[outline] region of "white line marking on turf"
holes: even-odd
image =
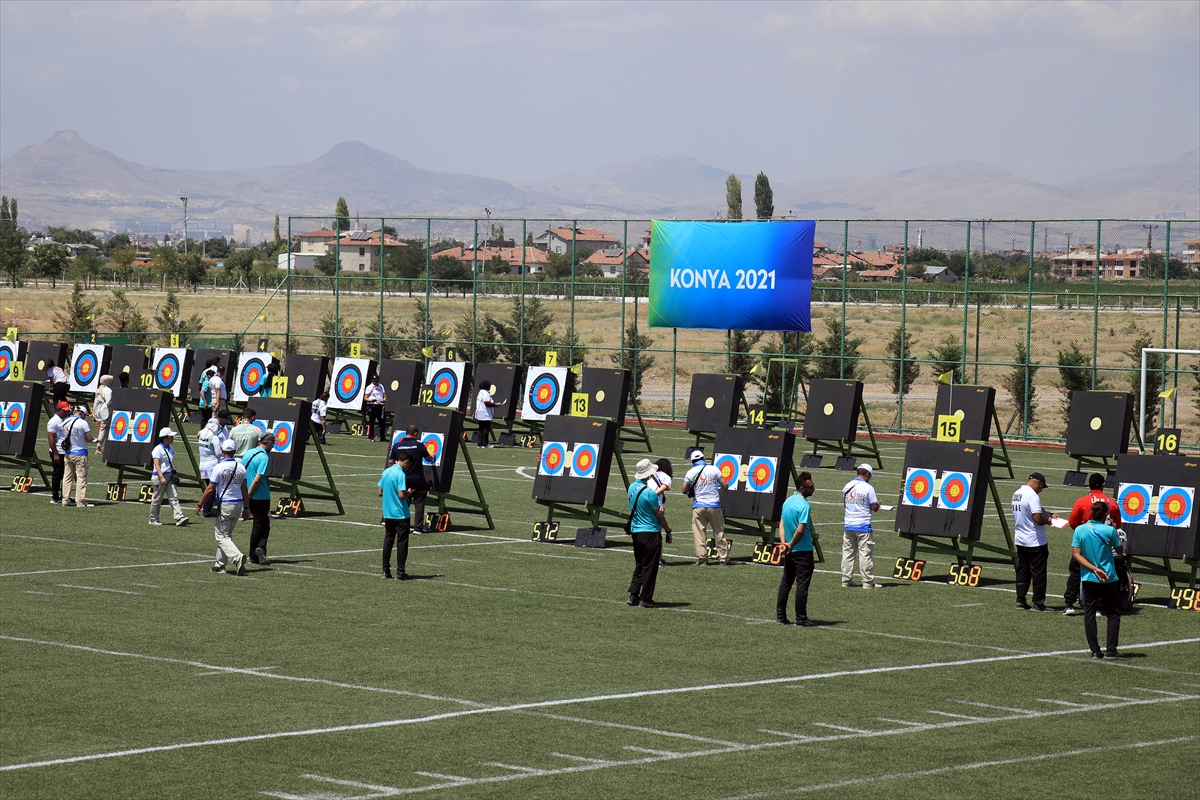
[[[979,602],[980,603],[974,603],[958,604],[951,606],[957,608],[974,607],[987,605],[985,603]]]
[[[54,569],[8,573],[0,573],[0,578],[33,575],[90,571],[155,567],[189,565],[210,562],[211,558],[200,558],[193,560],[185,561],[138,564],[130,564]]]
[[[426,777],[431,777],[451,781],[456,784],[471,783],[474,779],[463,776],[458,776],[449,774],[420,771],[413,773],[419,775]]]
[[[1029,716],[1037,716],[1040,712],[1027,709],[1014,708],[973,701],[959,700],[952,700],[952,702],[998,710]]]
[[[826,723],[816,722],[810,724],[836,730],[865,735],[873,733],[875,732],[856,728]]]
[[[596,558],[592,558],[577,556],[569,556],[544,553],[537,553],[525,551],[509,551],[517,554],[561,559],[578,560],[583,560],[591,562],[595,562]]]
[[[799,734],[769,729],[759,729],[759,732],[766,733],[798,741],[814,741],[820,737],[815,737]]]
[[[125,594],[128,595],[141,595],[144,593],[132,591],[78,585],[64,584],[56,584],[57,587],[94,591]]]
[[[622,749],[634,752],[638,752],[661,756],[676,756],[682,754],[678,751],[670,751],[629,745],[625,745]]]
[[[724,690],[844,677],[892,673],[1089,653],[1084,649],[1030,653],[868,668],[746,681],[665,688],[521,703],[501,706],[490,706],[422,716],[299,730],[284,731],[162,745],[0,766],[0,772],[184,749],[334,733],[390,728],[483,714],[529,710],[608,701]],[[1200,694],[1175,696],[1036,712],[1021,712],[1017,718],[1047,717],[1093,710],[1194,700],[1200,700]],[[327,680],[261,674],[230,668],[229,672],[241,672],[263,677],[339,685]],[[1136,646],[1143,648],[1197,643],[1200,637],[1143,643]],[[152,656],[133,656],[153,660],[207,667],[202,663]],[[952,720],[930,727],[950,727],[980,723],[967,720]],[[55,645],[59,643],[27,639],[0,634],[0,639]],[[906,729],[869,732],[863,735],[880,736],[916,730]],[[401,694],[411,694],[400,690],[382,690],[350,685],[342,686]],[[738,749],[759,749],[778,745],[778,742],[758,745],[747,745]],[[689,757],[730,750],[690,752],[678,757]],[[78,645],[58,645],[93,652],[108,652]],[[979,722],[1003,721],[1012,717],[993,717]],[[463,780],[492,783],[496,778]],[[858,735],[828,737],[824,740],[852,738]],[[454,700],[449,698],[435,697],[431,699]],[[469,701],[457,701],[475,705]]]
[[[620,762],[605,759],[593,758],[570,754],[566,754],[557,752],[551,752],[550,755],[561,758],[597,765],[611,766],[619,764]]]
[[[158,589],[162,588],[161,586],[141,583],[131,583],[130,585],[138,586],[141,587]]]
[[[960,764],[924,770],[848,779],[839,781],[803,786],[787,789],[753,793],[726,798],[723,800],[747,800],[787,794],[814,792],[870,783],[929,776],[951,772],[1017,764],[1102,752],[1167,745],[1194,740],[1198,736],[1187,736],[1168,739],[1117,745],[1108,745],[1005,759]]]
[[[1135,690],[1147,692],[1161,694],[1173,697],[1179,697],[1184,696],[1177,693],[1162,690],[1139,687],[1130,687]]]
[[[57,594],[55,593],[39,591],[31,590],[25,590],[24,593],[31,594],[49,596],[57,596]]]
[[[1070,707],[1086,707],[1086,704],[1082,704],[1059,700],[1037,698],[1037,701],[1045,703],[1054,704]]]
[[[543,774],[545,770],[499,762],[485,762],[485,765],[533,775]]]
[[[971,720],[976,720],[987,719],[982,717],[959,714],[937,710],[929,710],[927,713],[953,718]],[[1069,704],[1072,705],[1079,705],[1077,704]]]
[[[488,704],[463,699],[395,689],[354,684],[325,679],[275,674],[267,674],[259,671],[266,668],[249,668],[227,667],[191,660],[103,649],[82,645],[27,638],[0,634],[0,640],[57,647],[97,654],[197,667],[217,673],[250,675],[258,677],[331,686],[331,687],[398,695],[438,701],[450,702],[477,708],[490,708]]]
[[[741,746],[741,743],[646,727],[570,716],[539,712],[518,712],[541,717],[553,719],[647,733],[655,735],[734,747]]]
[[[877,720],[897,724],[914,727],[915,728],[921,728],[928,727],[930,723],[921,723],[892,718],[876,717]]]

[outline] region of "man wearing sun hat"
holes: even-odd
[[[248,518],[249,513],[244,504],[244,498],[248,495],[245,467],[233,457],[237,447],[232,440],[227,439],[221,443],[222,460],[210,471],[209,482],[196,506],[196,514],[200,513],[202,505],[211,499],[215,499],[214,529],[217,545],[216,561],[209,571],[216,573],[226,573],[226,563],[233,562],[237,576],[244,575],[247,558],[237,547],[232,537],[237,520]]]
[[[881,507],[870,481],[874,475],[870,464],[864,463],[857,468],[856,477],[843,487],[844,517],[844,533],[842,553],[842,587],[854,587],[852,580],[856,553],[864,588],[882,588],[874,581],[873,568],[873,529],[871,524],[872,514]]]
[[[164,427],[158,432],[159,442],[152,450],[153,472],[151,478],[151,484],[153,488],[153,495],[150,507],[150,525],[155,526],[161,525],[160,519],[160,510],[164,498],[169,502],[176,526],[180,528],[189,524],[189,519],[184,513],[179,502],[174,467],[175,452],[172,445],[177,433],[169,427]]]
[[[275,435],[269,432],[261,432],[257,439],[257,445],[242,455],[241,461],[246,471],[249,492],[248,507],[253,521],[250,538],[249,557],[252,564],[269,565],[266,553],[267,542],[270,532],[270,487],[267,473],[269,465],[269,454],[275,444]]]
[[[633,541],[635,568],[632,576],[627,604],[644,608],[654,608],[658,605],[653,599],[662,548],[661,531],[665,531],[668,544],[672,542],[672,532],[659,501],[659,494],[666,490],[663,485],[651,482],[657,470],[657,465],[648,459],[642,459],[636,464],[635,479],[628,489],[628,506],[630,510],[629,530]]]

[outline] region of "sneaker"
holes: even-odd
[[[697,560],[697,566],[705,566],[709,563],[707,558],[700,558],[698,559]]]
[[[628,598],[626,602],[628,606],[637,606],[640,601],[638,596],[631,593]]]
[[[1105,659],[1122,660],[1130,660],[1132,657],[1126,654],[1118,652],[1117,650],[1107,650],[1104,655]]]
[[[394,580],[393,576],[390,572],[387,572],[383,573],[382,578],[386,580]]]
[[[1016,610],[1021,611],[1030,611],[1032,607],[1023,601],[1018,601],[1016,605]]]
[[[266,566],[270,564],[265,552],[264,548],[260,547],[255,549],[255,555],[257,559],[257,563],[261,565]]]
[[[639,607],[651,609],[660,607],[660,604],[652,600],[643,599],[639,603]]]
[[[790,625],[793,623],[787,618],[786,613],[777,611],[776,623],[783,625]]]
[[[1035,605],[1031,610],[1035,612],[1052,612],[1055,610],[1053,608],[1043,605]]]
[[[859,585],[852,582],[842,582],[842,588],[857,588]]]
[[[52,505],[62,505],[62,501],[61,498],[56,499],[52,497],[50,501]]]
[[[884,587],[882,585],[874,582],[869,583],[864,583],[862,588],[867,589],[879,589]]]
[[[487,446],[486,444],[486,449],[494,449],[496,445],[492,444],[488,444]]]
[[[64,501],[62,505],[65,507],[74,507],[76,506],[76,502],[72,500],[66,500],[68,501]]]
[[[1068,605],[1062,612],[1064,616],[1073,616],[1077,613],[1073,605]]]
[[[802,627],[815,627],[816,623],[809,619],[805,618],[796,620],[795,626]]]
[[[1104,659],[1104,654],[1100,651],[1094,651],[1090,654],[1092,659]]]
[[[209,568],[211,573],[223,573],[226,571],[224,565],[217,564]]]
[[[396,579],[400,581],[406,581],[410,579],[406,572],[402,572],[397,575]]]
[[[186,517],[182,517],[174,522],[176,527],[182,527],[186,526],[190,524],[190,519]]]
[[[149,525],[154,526],[160,526],[162,525],[161,521],[157,520],[149,520]]]
[[[238,576],[244,576],[246,572],[246,565],[248,558],[245,554],[241,554],[235,561],[236,568],[234,573]]]
[[[91,508],[95,507],[95,504],[85,502],[81,504],[76,504],[75,503],[76,507],[85,508]]]

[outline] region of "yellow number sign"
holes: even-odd
[[[16,341],[18,337],[18,327],[8,327],[6,330],[5,339],[12,341]]]
[[[24,363],[19,361],[12,361],[10,368],[10,380],[21,381],[24,379],[23,373],[24,367]]]
[[[587,417],[589,408],[589,395],[586,393],[573,393],[571,403],[571,411],[569,415],[579,417]]]
[[[170,335],[170,348],[176,348],[180,347],[180,335],[176,333]]]
[[[279,398],[286,398],[288,395],[288,389],[289,379],[285,376],[277,376],[272,379],[271,392],[272,397]]]
[[[551,351],[547,350],[545,354],[545,366],[549,367],[553,367],[557,366],[558,354],[556,351]]]
[[[935,440],[940,441],[958,442],[961,438],[961,421],[956,415],[938,415]]]
[[[351,343],[349,346],[349,358],[361,358],[361,347],[359,343]]]

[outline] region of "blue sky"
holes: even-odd
[[[356,139],[427,168],[513,179],[538,179],[651,155],[686,155],[741,174],[765,170],[775,183],[832,175],[873,175],[960,159],[984,161],[1033,180],[1056,183],[1115,167],[1170,160],[1200,143],[1200,2],[1084,3],[597,3],[21,2],[0,3],[0,157],[68,128],[124,158],[162,168],[217,169],[307,162],[341,141]]]

